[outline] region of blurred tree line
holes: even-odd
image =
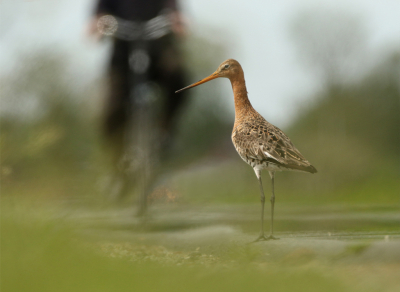
[[[21,62],[12,75],[2,77],[2,110],[0,119],[1,125],[1,167],[2,189],[3,194],[10,192],[16,195],[52,196],[58,197],[69,193],[77,188],[81,183],[82,174],[86,171],[95,152],[93,146],[96,139],[96,134],[92,127],[93,123],[93,117],[90,110],[90,99],[85,96],[91,92],[77,92],[66,77],[64,56],[51,52],[42,52],[33,55],[21,56]],[[79,180],[73,181],[73,175]]]
[[[365,29],[359,20],[351,15],[334,12],[319,12],[311,11],[300,15],[294,20],[293,34],[295,42],[303,60],[311,68],[322,85],[320,90],[313,98],[312,106],[301,109],[301,113],[288,131],[289,135],[315,166],[319,172],[315,177],[307,179],[307,192],[313,192],[317,194],[328,194],[334,197],[351,199],[357,197],[361,201],[363,195],[366,202],[368,196],[375,196],[377,201],[386,197],[392,202],[400,203],[400,52],[389,53],[373,66],[367,69],[370,62],[366,48],[367,41]],[[301,178],[293,178],[301,187]]]
[[[400,151],[400,54],[395,53],[378,65],[360,81],[350,84],[328,87],[316,96],[314,105],[303,112],[289,130],[288,133],[292,139],[302,149],[306,149],[307,156],[316,166],[319,173],[312,178],[318,182],[313,191],[334,194],[347,187],[355,187],[376,182],[376,187],[372,187],[370,191],[378,191],[374,195],[378,197],[387,195],[398,198],[396,202],[400,203],[400,196],[398,196],[400,189]]]

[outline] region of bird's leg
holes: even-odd
[[[260,241],[267,240],[267,239],[264,234],[264,211],[265,201],[265,197],[262,184],[261,175],[261,171],[259,170],[255,170],[256,175],[259,181],[260,192],[261,206],[261,228],[259,237],[255,240],[255,242]]]
[[[272,236],[272,232],[271,235],[269,237],[265,237],[264,232],[264,211],[265,201],[265,197],[263,189],[261,175],[261,171],[257,170],[255,170],[255,172],[259,181],[260,192],[261,200],[261,228],[259,237],[255,240],[255,242],[260,241],[264,241],[272,239],[277,239]],[[272,215],[273,213],[273,206],[272,208]],[[271,198],[271,204],[272,202],[272,196]]]
[[[261,175],[258,176],[258,177],[260,189],[261,201],[261,228],[259,237],[255,241],[266,240],[264,233],[264,214],[265,196],[263,190],[262,182],[261,177]]]
[[[273,236],[273,228],[274,210],[275,199],[274,190],[274,172],[270,172],[271,179],[272,183],[272,194],[270,199],[271,205],[271,231],[270,236],[266,239],[278,239]]]

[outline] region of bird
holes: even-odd
[[[234,146],[240,157],[253,168],[259,183],[261,203],[261,227],[260,234],[254,242],[280,239],[274,236],[274,216],[275,194],[274,190],[275,178],[275,172],[285,170],[298,171],[310,173],[317,173],[316,168],[310,164],[293,144],[287,135],[281,130],[267,121],[253,108],[248,97],[243,70],[239,62],[233,59],[228,59],[220,64],[216,71],[207,77],[195,83],[176,91],[176,93],[189,89],[217,78],[228,78],[231,83],[234,97],[235,113],[235,119],[231,137]],[[264,214],[265,198],[261,176],[261,170],[267,170],[271,178],[272,194],[270,198],[271,208],[270,235],[266,237],[264,231]]]

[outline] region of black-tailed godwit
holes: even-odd
[[[274,191],[274,177],[275,171],[290,170],[314,173],[318,171],[306,160],[289,139],[280,129],[266,121],[252,106],[248,98],[243,71],[241,66],[236,60],[228,59],[222,63],[214,73],[207,77],[195,83],[177,91],[175,93],[191,88],[220,77],[228,78],[231,82],[234,96],[235,108],[235,120],[232,135],[233,144],[241,158],[253,168],[258,179],[261,195],[261,231],[259,236],[255,241],[277,239],[273,234],[273,223],[275,198]],[[264,217],[264,211],[265,197],[262,184],[261,175],[261,170],[268,170],[272,181],[271,212],[271,232],[269,236],[265,238],[263,225]]]

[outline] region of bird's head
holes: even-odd
[[[221,77],[229,78],[231,80],[236,76],[242,74],[243,74],[243,72],[240,63],[233,59],[228,59],[220,64],[217,70],[213,73],[207,77],[193,84],[183,88],[175,92],[177,93],[182,91],[199,85],[214,79]]]

